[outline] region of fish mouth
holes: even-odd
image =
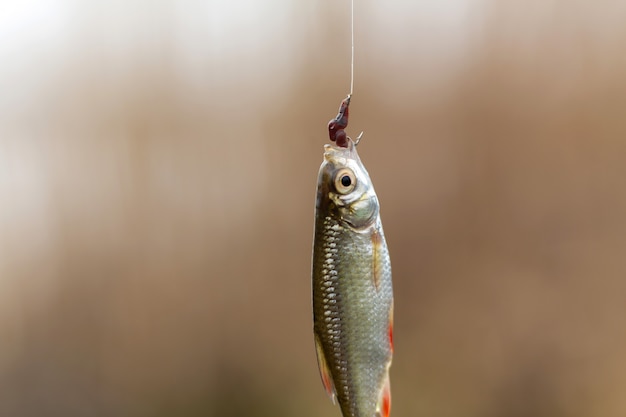
[[[324,158],[329,161],[338,161],[346,162],[342,160],[354,159],[355,149],[355,145],[353,141],[349,137],[348,147],[340,147],[334,143],[328,144],[324,144]]]

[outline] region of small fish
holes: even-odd
[[[342,101],[338,116],[329,122],[329,135],[334,144],[326,144],[323,160],[318,176],[312,267],[314,334],[318,362],[324,387],[333,401],[337,400],[344,417],[389,417],[391,403],[389,373],[393,350],[393,299],[390,261],[379,213],[379,203],[368,173],[357,154],[356,143],[343,130],[348,124],[349,96]]]

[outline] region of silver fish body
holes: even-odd
[[[317,191],[312,273],[314,330],[319,366],[324,386],[333,400],[337,399],[344,417],[388,417],[390,408],[389,370],[392,356],[393,297],[390,260],[379,214],[379,203],[368,173],[358,156],[355,143],[348,139],[347,147],[325,144],[324,160],[319,170]]]

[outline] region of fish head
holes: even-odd
[[[361,161],[356,150],[356,146],[352,140],[348,140],[348,147],[342,147],[332,144],[325,144],[324,160],[321,165],[318,178],[317,209],[356,230],[366,229],[375,223],[378,217],[379,207],[378,200],[368,173]]]

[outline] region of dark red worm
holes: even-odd
[[[341,103],[338,115],[328,123],[329,136],[331,141],[336,142],[338,146],[348,148],[348,140],[350,140],[344,130],[348,126],[349,110],[349,106],[351,97],[349,94]]]

